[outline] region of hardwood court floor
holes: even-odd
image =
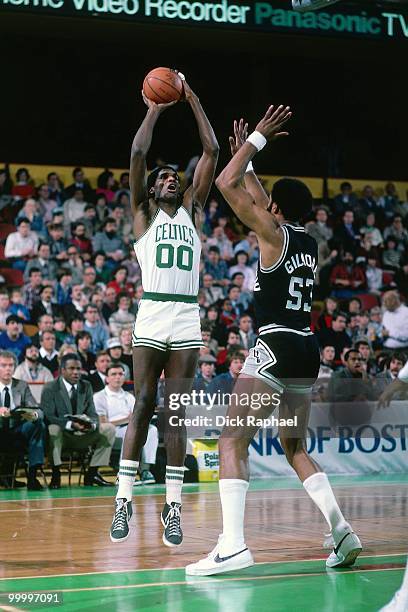
[[[85,610],[193,612],[209,611],[232,612],[300,610],[305,607],[317,612],[375,612],[389,599],[401,581],[408,544],[407,516],[408,512],[408,477],[400,476],[331,478],[342,509],[363,542],[364,552],[352,570],[326,571],[324,561],[328,553],[322,546],[326,524],[295,478],[252,482],[247,502],[246,539],[255,557],[256,565],[240,573],[208,578],[186,579],[183,569],[186,564],[205,556],[215,543],[220,529],[220,508],[216,484],[186,485],[183,510],[184,545],[179,549],[167,549],[161,542],[162,530],[159,517],[164,498],[162,486],[139,487],[135,489],[131,537],[122,544],[110,543],[109,534],[113,503],[106,490],[82,487],[37,493],[0,491],[0,592],[60,590],[65,602],[60,610]],[[27,609],[23,604],[15,604],[8,609]]]

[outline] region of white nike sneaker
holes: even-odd
[[[215,548],[211,551],[207,557],[195,563],[187,565],[185,570],[187,575],[194,576],[206,576],[224,573],[244,569],[253,565],[254,561],[252,555],[247,547],[231,555],[220,557],[219,550],[222,535],[221,535]]]
[[[332,552],[326,561],[326,566],[330,568],[341,567],[348,567],[354,564],[356,559],[362,550],[362,545],[357,535],[352,531],[350,525],[347,528],[338,534],[333,534],[334,541],[335,545]]]
[[[329,6],[339,1],[340,0],[292,0],[292,5],[293,9],[302,12],[318,10]]]
[[[403,593],[401,588],[400,590],[396,592],[393,598],[387,605],[382,608],[379,612],[406,612],[408,609],[408,593]]]

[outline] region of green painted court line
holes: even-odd
[[[9,590],[59,590],[65,588],[109,587],[133,584],[168,583],[185,581],[184,566],[179,568],[163,568],[128,570],[120,570],[116,572],[94,572],[90,573],[12,578],[0,578],[1,589],[3,592]],[[234,577],[240,576],[247,578],[253,576],[258,577],[285,576],[305,574],[326,573],[325,558],[319,559],[295,560],[280,562],[266,562],[258,563],[242,572],[234,573]],[[406,555],[359,556],[358,563],[351,569],[328,570],[328,574],[333,575],[339,573],[361,571],[368,571],[375,569],[379,566],[386,566],[392,569],[403,569],[406,561]],[[212,577],[212,580],[217,580],[221,577]]]
[[[112,486],[112,494],[107,496],[105,488],[77,486],[73,487],[65,487],[59,490],[46,490],[40,493],[23,490],[0,490],[0,503],[4,502],[28,500],[85,498],[105,497],[110,498],[114,497],[116,489]],[[335,488],[344,486],[355,487],[368,487],[374,485],[408,485],[408,474],[390,474],[382,475],[330,476],[330,481]],[[271,479],[258,479],[250,482],[250,491],[283,490],[302,490],[302,485],[296,476],[290,476]],[[208,492],[218,492],[218,481],[217,482],[203,483],[184,484],[183,489],[183,495]],[[163,495],[165,491],[165,484],[158,485],[144,485],[134,488],[133,496]]]
[[[289,612],[308,609],[318,612],[375,612],[390,599],[400,584],[406,557],[399,555],[389,556],[385,568],[383,559],[376,557],[364,557],[355,569],[333,570],[326,571],[324,562],[315,560],[259,564],[238,573],[203,578],[185,577],[184,568],[165,570],[146,570],[117,574],[109,573],[73,576],[60,576],[19,580],[9,579],[1,582],[1,592],[48,591],[60,591],[65,599],[61,609],[65,612],[103,610],[111,612],[174,612],[209,612],[248,612],[254,610],[262,612]],[[30,609],[26,606],[19,604],[19,609]],[[42,605],[41,610],[48,609]]]

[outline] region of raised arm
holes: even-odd
[[[269,205],[269,197],[259,180],[254,170],[251,162],[249,162],[244,175],[245,188],[253,198],[254,204],[266,209]],[[233,157],[245,142],[248,136],[248,123],[244,123],[242,117],[239,122],[234,119],[233,130],[234,136],[230,136],[229,141],[232,155]]]
[[[203,152],[199,160],[194,173],[192,185],[185,191],[183,205],[192,213],[193,206],[203,209],[207,200],[214,177],[219,153],[219,146],[213,129],[202,107],[198,97],[191,89],[188,84],[184,81],[184,89],[186,102],[190,104],[198,126],[201,143],[203,148]]]
[[[133,140],[131,151],[130,164],[130,175],[129,179],[131,194],[131,206],[134,214],[139,212],[141,203],[147,199],[146,182],[146,157],[151,145],[154,127],[161,113],[167,108],[174,105],[175,102],[164,104],[157,104],[146,98],[142,92],[143,99],[148,108],[147,113]]]
[[[288,107],[280,106],[276,108],[271,106],[263,118],[258,124],[255,131],[236,153],[217,179],[215,183],[241,221],[248,227],[256,232],[259,238],[264,239],[272,243],[281,244],[281,237],[276,230],[280,227],[273,214],[266,210],[260,205],[255,205],[253,196],[243,187],[242,181],[247,167],[257,151],[261,150],[268,140],[271,141],[288,134],[281,131],[282,125],[292,116]]]

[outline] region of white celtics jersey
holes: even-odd
[[[142,276],[142,284],[145,294],[162,294],[197,297],[199,286],[199,269],[201,249],[201,243],[191,217],[185,208],[181,206],[172,218],[159,207],[147,231],[135,242],[134,247],[141,270]],[[167,298],[171,302],[171,297]]]

